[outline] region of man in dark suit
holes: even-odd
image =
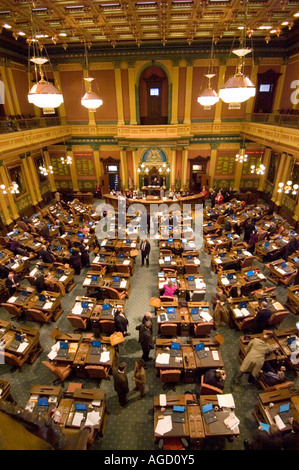
[[[10,271],[8,275],[8,277],[5,282],[5,284],[9,292],[9,297],[13,296],[17,289],[20,285],[20,278],[12,271]]]
[[[250,445],[247,441],[244,441],[244,445],[247,450],[282,450],[282,441],[279,430],[276,424],[271,424],[269,430],[270,431],[262,430],[261,426],[257,429],[253,435],[253,441]]]
[[[44,244],[39,252],[39,255],[44,263],[50,263],[50,264],[54,263],[55,260],[53,255],[48,251],[45,245]]]
[[[224,370],[218,369],[209,369],[205,372],[204,377],[204,383],[208,384],[214,387],[216,387],[222,390],[223,390],[225,383],[226,374]]]
[[[114,318],[115,322],[115,326],[116,332],[122,332],[124,336],[128,336],[131,335],[127,332],[127,328],[129,323],[127,319],[124,314],[122,309],[117,309],[116,313],[115,311],[115,316]]]
[[[293,418],[292,423],[292,432],[288,433],[283,434],[283,449],[286,450],[299,450],[299,423],[295,420]]]
[[[82,263],[81,258],[79,251],[73,248],[71,256],[69,260],[69,265],[75,270],[75,274],[78,275],[80,275],[82,267]]]
[[[128,392],[129,394],[128,379],[126,373],[126,363],[122,363],[117,367],[119,368],[115,367],[112,369],[112,373],[114,381],[114,389],[118,395],[120,405],[124,406],[128,403],[127,396]]]
[[[255,317],[255,323],[254,332],[256,333],[260,333],[267,329],[269,329],[269,320],[272,315],[272,311],[268,308],[268,305],[266,301],[262,301],[261,304],[261,308],[257,313]]]
[[[142,267],[144,264],[144,260],[146,260],[146,265],[148,268],[149,264],[149,256],[151,247],[149,242],[145,239],[143,239],[141,243],[140,247],[142,262]]]
[[[144,325],[144,327],[140,329],[140,342],[142,349],[143,352],[142,359],[146,362],[152,359],[153,358],[149,358],[149,354],[151,349],[154,349],[155,345],[154,347],[153,337],[151,329],[152,329],[152,325],[150,321],[147,321]]]

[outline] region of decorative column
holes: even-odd
[[[284,86],[286,74],[287,67],[286,58],[285,61],[281,66],[280,71],[280,76],[277,84],[276,89],[273,106],[273,113],[278,113],[280,106],[281,101],[284,90]]]
[[[122,190],[127,189],[128,185],[127,170],[127,161],[126,148],[122,148],[120,152],[120,164],[121,174]]]
[[[4,219],[3,221],[5,225],[9,225],[14,222],[13,221],[10,216],[8,208],[7,203],[2,192],[2,190],[0,190],[0,206],[3,213],[3,217]]]
[[[0,64],[0,72],[2,80],[4,84],[5,90],[5,102],[4,107],[7,115],[14,115],[16,114],[14,108],[12,98],[10,91],[10,88],[7,77],[7,65],[9,62],[5,59],[1,59]]]
[[[286,158],[282,173],[281,174],[281,180],[277,182],[279,183],[280,182],[286,183],[289,179],[292,165],[293,161],[291,156],[286,154]],[[275,206],[281,206],[282,198],[284,193],[279,193],[277,192],[276,200],[275,204],[277,205]]]
[[[36,206],[38,205],[36,198],[36,195],[34,189],[34,184],[31,177],[26,158],[26,154],[25,153],[20,155],[20,158],[22,162],[24,171],[28,186],[31,199],[33,205]]]
[[[171,148],[171,152],[170,171],[170,185],[172,192],[175,188],[175,180],[176,162],[176,148]]]
[[[52,62],[53,76],[56,83],[56,84],[60,90],[62,90],[60,76],[58,66],[59,65]],[[66,118],[66,115],[65,106],[63,102],[57,109],[58,109],[59,116],[62,118]]]
[[[263,191],[266,179],[270,161],[271,153],[271,148],[267,147],[265,150],[264,155],[262,160],[262,164],[266,167],[264,175],[260,175],[258,190],[259,191]]]
[[[185,190],[187,186],[187,178],[188,160],[188,147],[184,147],[183,149],[182,156],[182,174],[181,187],[181,191]]]
[[[129,96],[130,118],[130,125],[135,125],[137,124],[136,113],[136,98],[135,77],[135,64],[133,61],[129,61],[128,64],[128,69],[129,91]]]
[[[122,86],[121,75],[121,71],[119,63],[116,62],[115,64],[114,62],[115,80],[116,92],[117,104],[118,124],[119,125],[124,125],[124,114],[123,105]]]
[[[219,144],[217,143],[212,143],[210,144],[211,148],[211,151],[209,168],[210,184],[210,188],[213,188],[214,184],[215,175],[216,171],[217,157],[217,153]]]
[[[257,76],[259,65],[259,59],[255,60],[252,66],[250,80],[251,78],[252,83],[257,84]],[[248,100],[246,104],[246,115],[250,115],[250,118],[254,110],[255,99],[253,98],[252,98]]]
[[[137,171],[138,166],[137,165],[137,156],[136,151],[137,153],[137,148],[133,148],[132,150],[133,168],[133,169],[134,189],[139,190],[139,174]]]
[[[48,177],[49,181],[50,188],[51,192],[56,192],[57,190],[56,188],[54,175],[49,173]],[[45,163],[47,167],[51,166],[51,161],[47,147],[45,147],[42,149],[45,161]]]
[[[172,111],[171,124],[178,124],[178,96],[179,76],[179,61],[177,60],[172,62],[173,65],[172,70]]]
[[[8,201],[11,211],[13,219],[16,220],[19,218],[18,210],[16,205],[15,202],[14,197],[10,192],[8,189],[7,193],[7,197]],[[6,187],[7,188],[9,188],[11,183],[9,181],[4,167],[3,160],[0,160],[0,176],[3,183]]]
[[[283,176],[285,167],[286,167],[288,155],[286,153],[282,153],[280,157],[275,180],[274,184],[274,188],[271,200],[272,200],[275,204],[277,200],[280,193],[277,192],[279,188],[278,184],[283,181]],[[276,204],[279,205],[281,204]]]
[[[217,89],[219,93],[220,88],[224,85],[225,81],[226,63],[225,59],[220,59],[220,62],[218,74],[218,78]],[[214,123],[219,123],[221,122],[222,108],[223,100],[219,99],[215,106],[215,112]]]
[[[233,191],[238,191],[240,188],[240,183],[242,178],[243,168],[243,162],[236,162],[235,169],[235,175]],[[246,148],[240,148],[238,151],[239,154],[246,153]]]
[[[22,114],[21,111],[18,98],[17,96],[16,89],[13,77],[12,70],[10,65],[10,61],[7,61],[6,69],[8,82],[11,94],[11,96],[13,107],[15,111],[15,114],[20,115]]]
[[[68,146],[67,149],[67,151],[72,160],[73,163],[70,165],[69,166],[72,183],[74,192],[79,192],[78,180],[77,177],[76,166],[74,157],[72,149],[72,146]]]
[[[96,177],[97,181],[97,185],[100,181],[100,179],[102,175],[101,168],[99,152],[99,148],[93,147],[93,153],[95,169]]]
[[[31,181],[33,181],[34,185],[34,190],[36,194],[36,198],[38,202],[42,202],[43,199],[42,198],[40,190],[40,185],[36,171],[35,165],[34,164],[33,159],[30,152],[27,152],[26,155],[28,163],[28,166],[29,172],[31,176]]]
[[[193,60],[188,60],[187,63],[186,84],[185,102],[184,119],[184,124],[190,124],[191,122],[191,110],[192,92],[193,72]]]

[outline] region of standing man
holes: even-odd
[[[154,349],[154,345],[152,331],[152,322],[148,321],[144,323],[144,328],[140,329],[140,342],[142,349],[143,352],[142,359],[146,362],[152,359],[153,358],[149,358],[149,354],[151,349]]]
[[[5,279],[5,284],[9,292],[9,297],[13,296],[17,289],[20,285],[20,279],[18,275],[17,275],[12,271],[10,271],[6,280]]]
[[[149,256],[151,247],[149,242],[145,239],[143,239],[141,243],[140,249],[141,253],[142,263],[141,265],[143,266],[144,264],[144,260],[146,260],[146,265],[148,269],[149,265]]]
[[[112,373],[114,381],[114,389],[117,393],[118,394],[119,402],[121,406],[125,406],[128,402],[127,398],[127,394],[129,393],[128,379],[126,373],[126,363],[123,362],[119,364],[118,368],[114,367],[112,370]]]

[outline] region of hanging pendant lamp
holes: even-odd
[[[63,95],[55,86],[44,79],[44,74],[41,66],[48,62],[48,59],[44,57],[34,57],[29,60],[39,66],[39,72],[41,78],[39,82],[35,83],[29,91],[28,95],[28,101],[38,107],[43,108],[54,108],[58,107],[62,104],[63,100]]]

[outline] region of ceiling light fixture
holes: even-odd
[[[99,98],[97,94],[92,91],[91,84],[94,79],[93,77],[84,77],[84,81],[86,81],[88,85],[87,91],[86,92],[82,98],[81,101],[82,106],[83,106],[89,110],[95,112],[95,110],[103,104],[103,99]],[[85,51],[86,67],[87,72],[88,70],[88,58],[86,44],[85,42]]]
[[[212,38],[211,55],[208,71],[208,73],[204,75],[208,78],[208,87],[198,96],[197,101],[198,102],[207,109],[211,109],[209,108],[214,105],[219,101],[219,97],[217,93],[211,86],[211,80],[214,76],[215,78],[215,73],[213,73],[213,68],[214,48],[214,37]]]

